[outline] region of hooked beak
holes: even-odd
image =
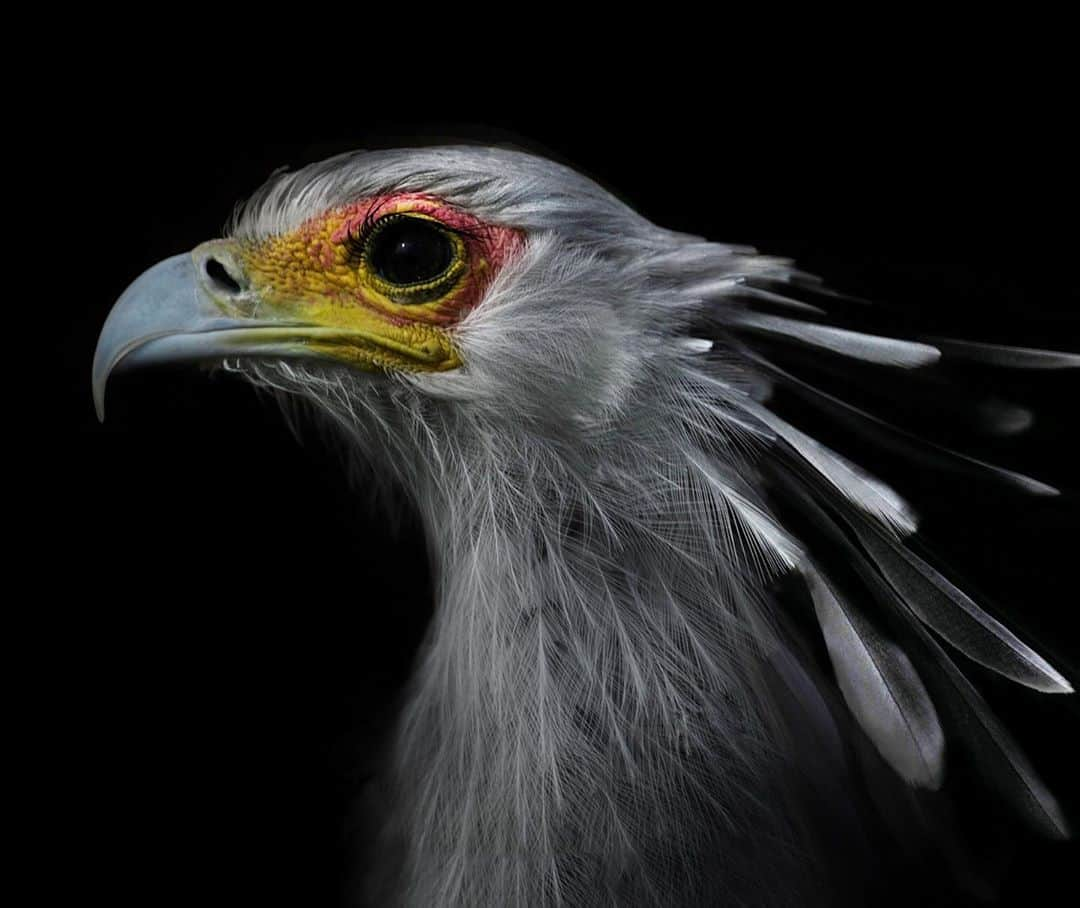
[[[106,319],[96,347],[92,372],[93,397],[99,420],[104,420],[104,397],[108,378],[115,370],[150,365],[219,360],[226,357],[248,354],[289,356],[301,351],[296,322],[235,317],[253,299],[242,273],[222,240],[200,245],[193,251],[168,258],[143,273],[125,290]]]
[[[440,369],[455,366],[458,361],[446,338],[433,331],[426,334],[399,327],[369,311],[357,311],[349,324],[318,323],[302,300],[277,298],[269,288],[252,286],[235,243],[226,239],[204,243],[192,251],[164,260],[143,273],[125,290],[108,316],[98,341],[92,369],[93,396],[98,418],[103,421],[105,389],[110,374],[121,369],[161,364],[217,361],[233,357],[322,358],[367,371],[390,365],[414,369]]]

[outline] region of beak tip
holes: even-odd
[[[106,385],[110,375],[121,363],[130,364],[133,353],[153,339],[194,329],[213,311],[200,308],[203,301],[190,252],[183,253],[167,259],[150,268],[132,282],[113,306],[102,328],[94,354],[91,377],[93,401],[98,420],[104,423]]]
[[[95,412],[99,423],[103,423],[105,419],[105,395],[107,375],[101,376],[96,368],[92,378],[92,394]]]
[[[108,378],[112,370],[112,365],[108,363],[108,357],[103,355],[102,346],[99,340],[98,347],[95,351],[95,355],[92,369],[91,382],[92,395],[95,412],[99,423],[103,423],[105,419],[105,397]]]

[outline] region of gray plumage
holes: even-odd
[[[291,405],[302,400],[346,440],[353,462],[368,475],[405,491],[421,515],[436,579],[436,609],[385,763],[380,841],[367,891],[373,903],[423,906],[805,904],[818,891],[788,782],[801,757],[771,677],[803,678],[782,688],[827,740],[839,733],[796,646],[790,619],[770,591],[771,580],[795,571],[809,586],[840,690],[862,730],[906,783],[936,790],[947,777],[950,717],[966,710],[991,747],[989,776],[1051,835],[1067,833],[1059,808],[934,636],[982,664],[1040,692],[1068,692],[1070,684],[1048,663],[904,545],[918,518],[896,490],[798,427],[771,405],[773,388],[799,385],[773,355],[774,343],[914,374],[954,352],[1011,367],[1075,367],[1071,355],[883,336],[822,322],[836,299],[786,260],[656,227],[579,173],[535,156],[497,149],[437,148],[350,154],[277,177],[235,214],[231,235],[252,240],[291,230],[324,210],[377,194],[421,191],[489,222],[521,229],[527,243],[454,332],[464,366],[447,372],[371,375],[294,359],[241,359],[225,364]],[[777,501],[794,504],[824,538],[849,553],[866,587],[858,600],[849,597],[808,553],[818,539],[799,536],[778,516]],[[882,608],[908,629],[895,639],[878,624]],[[1018,476],[1013,482],[1037,493],[1043,484]]]

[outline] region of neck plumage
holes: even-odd
[[[690,458],[639,450],[632,462],[599,458],[600,468],[569,470],[551,463],[491,463],[487,472],[440,480],[442,505],[430,505],[425,517],[436,558],[437,605],[393,744],[390,819],[378,865],[392,864],[391,851],[403,857],[392,897],[384,893],[379,902],[414,905],[705,904],[740,891],[761,895],[750,843],[768,842],[774,867],[777,842],[787,839],[782,812],[760,799],[775,743],[756,673],[766,629],[762,613],[742,579],[714,490]]]

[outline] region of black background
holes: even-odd
[[[343,833],[351,792],[365,773],[375,732],[385,721],[430,609],[426,559],[414,527],[396,536],[354,503],[331,456],[315,443],[298,446],[272,407],[234,379],[173,369],[121,378],[111,384],[105,425],[94,418],[88,375],[97,333],[115,297],[148,265],[218,235],[231,208],[280,165],[299,165],[348,148],[453,138],[516,143],[557,156],[593,175],[657,223],[793,258],[837,288],[893,304],[926,332],[1077,350],[1075,153],[1062,73],[980,64],[915,80],[920,63],[879,80],[858,61],[825,78],[799,66],[781,76],[771,54],[746,69],[701,70],[654,82],[655,57],[635,58],[645,72],[632,80],[616,69],[526,88],[494,65],[465,79],[446,69],[371,68],[361,90],[344,78],[298,67],[279,80],[249,68],[205,82],[188,74],[214,62],[209,51],[161,61],[147,53],[114,77],[79,68],[20,143],[31,154],[27,180],[49,186],[40,226],[20,225],[40,312],[28,336],[47,380],[30,382],[27,548],[15,552],[34,584],[23,593],[26,652],[34,668],[22,680],[32,694],[30,751],[45,776],[33,838],[47,845],[43,889],[70,884],[117,904],[335,904],[347,856]],[[947,475],[912,474],[905,486],[960,575],[991,595],[1075,682],[1080,676],[1080,623],[1076,616],[1076,381],[1060,373],[1006,377],[1015,398],[1038,409],[1033,432],[1007,441],[974,440],[968,449],[1066,487],[1063,499],[1032,501]],[[1078,709],[1069,701],[1016,690],[974,672],[1075,822],[1080,824]],[[1003,904],[1026,904],[1071,880],[1072,847],[1022,840],[1013,863],[1003,866]],[[903,467],[885,460],[885,474],[900,479]]]

